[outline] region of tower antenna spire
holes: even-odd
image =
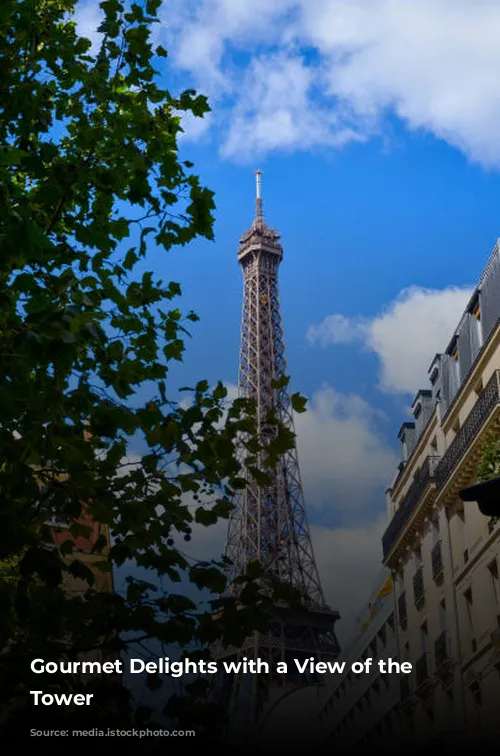
[[[256,220],[262,220],[263,218],[262,200],[261,191],[261,182],[262,170],[259,169],[255,171],[256,181]]]

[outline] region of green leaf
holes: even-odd
[[[67,568],[68,572],[75,578],[82,581],[86,582],[90,586],[94,585],[95,580],[95,576],[91,569],[78,558],[75,558]]]
[[[297,393],[291,395],[291,402],[293,411],[299,414],[305,412],[307,408],[307,399],[299,394]]]
[[[21,164],[25,158],[29,156],[29,153],[23,150],[14,148],[0,148],[0,166],[12,166]]]
[[[74,549],[74,544],[72,540],[71,539],[67,539],[61,544],[60,551],[62,555],[68,555],[73,553]]]
[[[290,379],[290,378],[286,376],[283,376],[278,379],[273,380],[272,382],[272,386],[274,389],[278,389],[285,388],[289,385]]]
[[[206,509],[200,506],[195,512],[195,520],[196,522],[205,526],[209,526],[215,524],[218,518],[217,513],[214,509]]]
[[[225,590],[226,584],[226,578],[216,567],[203,567],[195,566],[190,569],[189,575],[190,579],[200,590],[207,589],[214,593],[221,593]]]

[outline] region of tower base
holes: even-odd
[[[212,650],[220,671],[213,677],[211,694],[227,713],[227,726],[222,739],[234,745],[241,744],[258,743],[261,738],[261,726],[272,708],[283,695],[297,689],[320,685],[323,677],[307,664],[302,672],[296,662],[303,668],[306,661],[334,661],[341,650],[334,631],[334,623],[339,617],[338,613],[326,608],[293,613],[285,619],[277,616],[273,618],[266,634],[256,633],[245,641],[240,648],[224,648],[219,643]],[[266,662],[270,671],[257,673],[243,672],[243,661]],[[277,664],[286,663],[286,672],[277,673]],[[227,671],[223,664],[232,665],[233,671]]]

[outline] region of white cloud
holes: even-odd
[[[92,0],[82,0],[77,7],[76,19],[77,25],[77,33],[81,36],[92,41],[92,47],[90,52],[94,54],[98,51],[102,36],[96,31],[102,22],[103,14],[98,4]]]
[[[310,510],[319,510],[324,522],[340,516],[348,523],[358,518],[361,511],[378,497],[383,508],[385,488],[399,461],[395,453],[380,437],[377,422],[382,419],[380,414],[359,396],[341,394],[327,385],[312,396],[307,412],[296,417],[296,427],[298,451],[306,502]]]
[[[500,110],[496,72],[500,62],[500,5],[494,0],[372,0],[267,0],[167,0],[161,11],[174,66],[191,74],[197,85],[217,100],[217,106],[228,111],[228,131],[223,138],[225,155],[250,154],[249,138],[253,149],[262,152],[281,147],[309,148],[313,145],[340,145],[353,138],[363,138],[378,132],[386,113],[396,114],[411,129],[424,129],[458,147],[473,160],[497,167],[500,163],[500,137],[497,126]],[[271,118],[268,102],[277,93],[276,119]],[[262,109],[254,98],[260,92]]]
[[[310,327],[308,333],[308,339],[312,342],[318,342],[324,346],[335,344],[349,344],[355,341],[365,339],[370,322],[362,318],[349,318],[341,314],[333,314],[325,317],[321,323]]]
[[[312,525],[311,534],[315,555],[322,582],[325,599],[330,606],[339,610],[341,617],[336,629],[342,646],[352,637],[355,620],[365,604],[382,565],[381,537],[386,527],[385,517],[369,520],[358,526],[350,528],[323,528]]]
[[[213,114],[209,112],[202,117],[194,116],[190,111],[181,113],[181,119],[182,132],[178,135],[179,143],[183,140],[195,141],[199,141],[207,135],[210,129],[213,119]]]
[[[319,72],[307,64],[298,54],[278,53],[253,59],[246,72],[242,84],[244,95],[235,105],[222,152],[223,156],[245,160],[254,156],[255,152],[262,154],[277,148],[286,149],[309,148],[319,144],[340,146],[354,140],[362,140],[361,136],[342,123],[336,111],[318,104],[312,105],[313,92],[317,84]]]
[[[444,351],[452,336],[472,291],[468,288],[449,287],[443,290],[431,290],[418,287],[411,287],[402,291],[394,301],[382,312],[372,319],[362,318],[350,319],[338,314],[327,316],[320,324],[309,328],[308,338],[312,342],[318,342],[324,345],[346,343],[358,341],[378,356],[380,363],[380,389],[395,393],[411,393],[428,386],[427,372],[434,354]]]

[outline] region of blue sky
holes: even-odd
[[[171,52],[160,73],[175,91],[192,86],[207,94],[213,111],[204,122],[187,122],[181,153],[194,162],[204,184],[216,192],[216,242],[200,241],[166,256],[151,248],[147,265],[163,278],[182,282],[184,309],[194,308],[200,316],[183,365],[174,376],[182,386],[202,377],[236,384],[242,287],[236,256],[238,240],[253,220],[255,168],[263,169],[264,212],[267,222],[281,233],[285,252],[280,281],[289,368],[294,389],[310,397],[310,410],[297,423],[299,452],[315,547],[328,598],[348,620],[358,612],[381,565],[380,535],[385,527],[385,493],[398,461],[397,432],[417,389],[425,387],[426,371],[436,351],[444,349],[500,232],[499,212],[500,192],[500,88],[498,84],[500,6],[493,0],[399,0],[347,0],[169,0],[162,7],[158,38]],[[224,528],[192,539],[203,556],[220,547]],[[82,33],[94,34],[97,3],[83,2],[79,19]]]

